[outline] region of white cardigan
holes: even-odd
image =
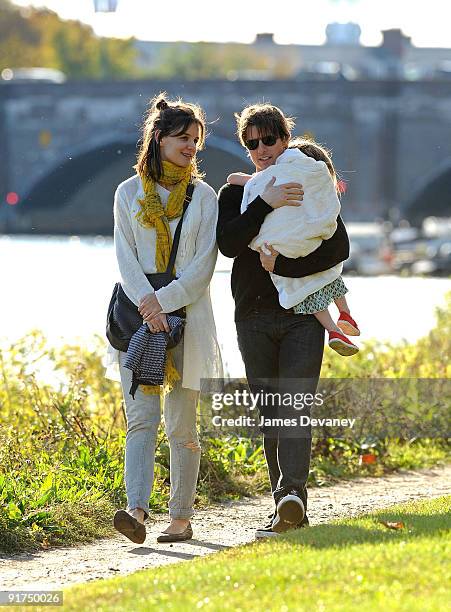
[[[245,211],[249,203],[264,192],[265,187],[272,177],[276,177],[275,185],[291,182],[303,183],[304,197],[301,207],[285,206],[276,209],[267,215],[258,233],[249,246],[254,250],[258,250],[266,242],[283,255],[291,258],[304,257],[318,248],[323,240],[329,239],[337,229],[336,219],[340,211],[340,205],[335,186],[325,163],[306,156],[298,148],[288,149],[277,158],[275,164],[256,174],[245,185],[241,207],[241,212]],[[287,278],[271,273],[271,278],[279,293],[279,301],[282,307],[288,309],[303,301],[308,296],[322,288],[340,276],[343,266],[339,264],[325,271],[302,278]]]
[[[216,227],[218,208],[216,193],[209,185],[196,179],[192,200],[184,217],[175,265],[177,280],[154,292],[164,312],[169,313],[186,305],[187,318],[184,335],[183,387],[199,391],[201,378],[223,378],[222,364],[209,290],[209,284],[213,274],[217,258]],[[119,185],[115,193],[114,206],[114,242],[122,287],[130,300],[138,305],[141,298],[153,291],[145,275],[157,271],[155,265],[156,235],[155,228],[144,228],[135,217],[141,208],[138,199],[145,196],[139,176],[135,175]],[[109,346],[105,363],[107,370],[106,377],[119,380],[118,364],[120,352]],[[168,202],[169,192],[158,184],[157,188],[163,205]],[[173,219],[169,223],[173,236],[179,219]]]

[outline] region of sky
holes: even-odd
[[[94,0],[14,0],[15,4],[22,6],[44,6],[57,12],[62,18],[79,20],[91,25],[98,35],[124,38],[132,36],[142,40],[231,41],[249,43],[253,41],[257,32],[273,32],[278,44],[322,44],[325,39],[325,27],[330,22],[357,22],[362,28],[361,42],[365,45],[378,45],[381,41],[380,30],[400,27],[416,46],[451,47],[451,0],[361,0],[281,0],[277,3],[272,0],[119,0],[117,10],[114,14],[94,13]],[[169,15],[164,13],[166,7],[170,7]]]

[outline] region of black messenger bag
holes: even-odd
[[[116,283],[113,290],[107,313],[106,336],[111,345],[116,349],[126,352],[131,338],[143,323],[143,318],[139,312],[137,307],[127,296],[120,283]],[[168,265],[166,271],[158,273],[146,274],[146,278],[155,291],[169,284],[177,278],[173,273],[183,220],[186,210],[191,200],[194,188],[194,184],[190,183],[187,188],[181,217],[176,228]],[[186,310],[185,307],[168,314],[182,318],[182,322],[168,333],[168,341],[167,348],[172,348],[179,343],[183,335],[183,331],[186,320]]]

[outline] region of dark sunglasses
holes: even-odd
[[[248,150],[255,150],[258,148],[260,140],[266,146],[273,146],[276,142],[279,136],[268,135],[261,138],[246,140],[244,141],[245,145]]]

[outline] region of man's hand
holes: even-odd
[[[160,313],[154,317],[150,320],[146,319],[146,321],[150,331],[153,333],[157,333],[161,331],[165,331],[169,333],[170,329],[169,325],[167,321],[166,313]]]
[[[149,320],[156,316],[157,314],[161,313],[162,309],[154,293],[150,293],[143,297],[139,303],[138,310],[141,315],[145,320]]]
[[[274,272],[275,263],[276,259],[279,254],[272,246],[265,242],[265,248],[271,254],[266,254],[261,248],[257,249],[260,254],[260,259],[262,266],[266,271],[270,272]]]
[[[267,184],[264,191],[261,196],[262,199],[274,209],[284,206],[302,206],[303,194],[304,194],[302,185],[299,183],[291,182],[275,186],[274,185],[276,178],[273,176]]]

